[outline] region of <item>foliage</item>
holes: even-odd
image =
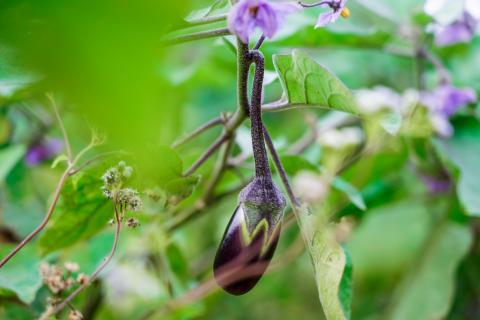
[[[0,1],[0,260],[40,225],[52,205],[52,214],[45,225],[0,270],[0,319],[43,319],[65,299],[88,319],[362,319],[479,319],[479,270],[480,160],[480,103],[480,78],[474,67],[480,63],[480,37],[469,27],[459,40],[454,27],[480,23],[480,15],[464,1],[446,0],[447,5],[429,9],[437,0],[350,0],[337,9],[330,0],[322,7],[300,8],[294,0],[288,8],[271,0],[258,1],[275,20],[249,15],[239,22],[234,0],[140,1],[127,5],[116,2],[88,3],[52,0],[42,1]],[[239,297],[221,291],[212,274],[214,255],[237,203],[239,193],[253,178],[258,167],[259,146],[253,146],[245,96],[262,99],[263,124],[274,145],[268,157],[273,180],[288,200],[277,248],[267,270],[253,290]],[[249,21],[258,28],[250,35],[249,52],[231,32]],[[325,13],[338,16],[337,22],[315,29],[318,16]],[[266,60],[262,87],[253,79],[259,72],[261,55]],[[275,35],[257,43],[260,55],[252,49],[262,32]],[[53,141],[64,146],[60,152],[45,147]],[[66,307],[57,318],[74,317]],[[445,45],[445,34],[456,41]],[[243,14],[258,11],[243,6]],[[36,162],[26,161],[34,151]],[[268,262],[264,250],[257,255]],[[262,211],[273,204],[263,201]]]

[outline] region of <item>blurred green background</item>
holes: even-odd
[[[44,311],[49,293],[37,271],[42,260],[61,265],[67,261],[78,262],[83,273],[91,273],[110,249],[114,230],[107,224],[113,209],[101,196],[101,176],[106,169],[125,159],[135,169],[132,185],[140,190],[158,190],[160,200],[145,199],[145,209],[136,215],[142,226],[122,233],[119,250],[105,273],[73,303],[89,319],[140,319],[152,310],[160,310],[150,319],[324,319],[311,264],[294,219],[287,223],[273,262],[275,266],[248,295],[233,297],[216,288],[173,308],[165,307],[210,280],[214,253],[236,204],[237,194],[232,192],[201,212],[197,218],[170,232],[165,227],[177,216],[192,209],[201,196],[216,161],[213,157],[199,170],[200,184],[180,185],[181,191],[168,189],[163,180],[175,168],[187,169],[221,132],[220,126],[175,151],[165,146],[223,112],[234,112],[236,104],[236,62],[233,37],[210,39],[167,47],[164,40],[171,28],[193,11],[208,7],[214,1],[53,1],[1,0],[0,9],[0,250],[2,256],[40,223],[65,163],[52,168],[52,159],[32,168],[22,160],[28,147],[41,139],[62,137],[46,93],[54,93],[75,152],[79,152],[91,139],[92,130],[106,141],[93,151],[93,155],[111,151],[125,151],[101,161],[68,184],[50,226],[0,272],[0,319],[34,319]],[[479,186],[460,184],[461,177],[479,178],[477,167],[480,155],[478,107],[461,111],[453,122],[457,134],[449,141],[438,140],[431,132],[404,131],[395,137],[384,132],[375,116],[355,125],[363,130],[370,151],[358,154],[358,150],[334,151],[316,142],[299,155],[288,155],[288,148],[309,131],[305,118],[319,121],[337,112],[318,109],[298,109],[264,115],[265,121],[281,154],[289,158],[287,170],[293,181],[304,171],[319,175],[328,164],[356,160],[338,175],[352,187],[349,191],[333,189],[314,208],[331,219],[351,257],[353,266],[352,319],[480,319],[480,287],[477,210],[463,201],[480,197]],[[451,72],[454,84],[480,91],[480,38],[469,43],[441,49],[432,47],[432,38],[424,29],[431,19],[423,13],[423,0],[349,0],[351,17],[321,30],[312,28],[319,9],[293,15],[278,37],[263,44],[267,73],[274,81],[265,86],[265,102],[278,100],[283,93],[272,63],[272,56],[301,48],[334,73],[352,90],[385,86],[401,94],[408,89],[436,87],[436,69],[415,57],[416,42],[431,48]],[[421,172],[430,165],[430,152],[438,165],[450,172],[457,187],[441,195],[430,193],[422,182]],[[243,181],[231,169],[223,175],[216,193],[228,192]],[[238,156],[249,139],[247,122],[238,131],[233,154]],[[246,179],[252,175],[253,162],[250,156],[238,170]],[[225,21],[184,31],[188,33],[225,26]],[[360,210],[351,200],[356,197],[365,202],[367,210]]]

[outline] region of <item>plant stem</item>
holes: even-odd
[[[232,149],[234,140],[233,135],[223,146],[212,174],[205,188],[205,192],[204,193],[203,198],[206,203],[210,203],[214,189],[221,177],[225,169],[226,164],[229,156]]]
[[[261,46],[265,40],[266,39],[264,34],[263,33],[257,42],[252,50],[256,51],[259,50]]]
[[[250,67],[252,63],[251,59],[249,59],[249,54],[248,45],[243,43],[237,36],[237,99],[238,103],[237,106],[237,110],[241,111],[246,116],[248,116],[250,112],[250,106],[248,94],[248,80]]]
[[[177,148],[195,138],[207,130],[223,123],[224,123],[224,119],[222,117],[218,117],[213,119],[202,125],[184,137],[177,141],[173,143],[172,148]]]
[[[122,220],[116,204],[114,204],[115,208],[116,231],[115,232],[114,241],[110,252],[108,255],[92,274],[87,282],[81,285],[75,290],[56,307],[53,312],[52,315],[59,313],[62,309],[66,307],[70,301],[71,301],[84,289],[92,283],[105,268],[109,263],[112,259],[115,253],[118,246],[118,242],[120,234],[122,224]]]
[[[167,39],[164,43],[167,45],[175,45],[193,41],[211,38],[224,36],[229,35],[231,34],[228,28],[221,28],[219,29],[210,30],[179,36],[175,38],[169,39]]]
[[[58,123],[62,133],[67,154],[68,161],[69,165],[71,165],[73,160],[73,158],[71,146],[69,141],[68,134],[66,130],[63,122],[59,113],[55,98],[54,98],[53,94],[47,94],[47,96],[51,103]]]
[[[262,117],[261,103],[263,86],[264,70],[264,59],[262,54],[258,51],[251,51],[249,55],[255,66],[255,72],[252,91],[251,106],[250,110],[251,130],[253,153],[255,162],[256,176],[259,177],[269,177],[271,176],[264,139]]]
[[[218,15],[214,15],[200,18],[195,20],[183,21],[177,25],[176,25],[172,27],[172,31],[175,30],[189,28],[197,26],[224,21],[227,19],[227,14],[220,14]]]
[[[211,145],[194,164],[182,175],[184,176],[188,176],[192,174],[206,161],[210,158],[217,149],[221,146],[229,139],[228,135],[224,133]]]
[[[71,167],[69,166],[63,173],[56,187],[54,194],[53,199],[42,222],[25,238],[5,257],[0,261],[0,269],[13,257],[29,242],[46,226],[50,219],[52,215],[56,205],[58,201],[62,190],[67,178],[70,176]]]
[[[263,125],[263,133],[265,137],[266,143],[270,152],[273,161],[279,175],[284,186],[290,201],[294,207],[300,207],[300,203],[294,194],[293,190],[290,184],[289,180],[280,158],[275,148],[272,140],[266,127]]]

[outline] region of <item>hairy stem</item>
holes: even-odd
[[[245,115],[248,116],[250,112],[250,106],[248,94],[248,82],[249,72],[252,61],[249,57],[248,45],[244,44],[241,39],[237,38],[237,96],[237,109]]]
[[[266,143],[270,152],[272,159],[286,191],[289,199],[293,206],[298,207],[300,206],[300,204],[294,193],[289,181],[287,175],[280,158],[275,148],[272,140],[266,127],[263,125],[263,133],[265,137]]]
[[[13,257],[43,229],[48,223],[52,215],[60,196],[62,190],[66,181],[70,174],[71,167],[69,166],[63,173],[56,187],[53,197],[53,199],[42,222],[24,239],[5,257],[0,261],[0,269]]]
[[[269,177],[271,176],[265,144],[264,140],[261,105],[264,73],[264,59],[262,54],[258,51],[252,51],[249,55],[255,65],[255,72],[252,93],[250,113],[252,144],[255,163],[256,175],[258,177]]]

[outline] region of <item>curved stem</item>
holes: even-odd
[[[297,1],[297,3],[301,6],[305,8],[311,8],[324,5],[331,5],[332,1],[330,0],[326,0],[328,1],[322,1],[317,3],[309,4],[304,3],[300,1]]]
[[[271,175],[264,141],[261,103],[263,86],[264,70],[264,59],[262,54],[258,51],[251,51],[249,56],[255,65],[255,72],[252,91],[250,114],[251,124],[252,145],[255,163],[256,173],[256,177],[270,177]]]
[[[237,109],[241,111],[244,115],[248,116],[250,112],[250,105],[248,95],[248,80],[250,67],[252,63],[251,59],[249,57],[248,45],[244,44],[237,36],[237,93],[238,104]]]
[[[57,185],[56,189],[54,193],[53,199],[42,222],[24,239],[5,257],[0,261],[0,269],[13,257],[29,242],[47,225],[52,215],[60,196],[62,190],[67,178],[70,176],[71,167],[69,166],[63,173]]]
[[[69,165],[72,165],[71,164],[73,160],[73,156],[71,147],[66,129],[59,113],[55,98],[52,94],[47,94],[47,96],[51,103],[58,123],[63,137],[67,155]]]
[[[114,205],[115,211],[116,229],[115,233],[114,240],[110,253],[108,255],[92,274],[87,282],[81,285],[75,290],[56,307],[52,313],[52,315],[56,314],[68,305],[70,301],[71,301],[84,289],[92,283],[105,268],[109,263],[112,259],[115,253],[118,246],[118,242],[120,234],[122,222],[121,216],[117,208],[116,204]]]

